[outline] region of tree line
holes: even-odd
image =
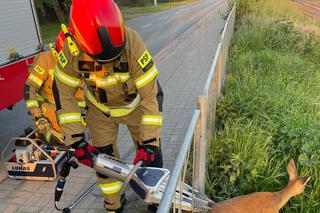
[[[72,0],[35,0],[35,3],[40,22],[40,23],[55,22],[64,23],[68,22],[68,16]],[[143,6],[154,3],[153,2],[153,0],[115,0],[115,1],[120,7],[131,6]],[[172,0],[170,0],[158,0],[158,2],[168,2]],[[178,0],[174,0],[172,1],[176,1]]]

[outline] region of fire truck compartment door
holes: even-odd
[[[35,54],[39,50],[39,46],[42,42],[41,41],[40,35],[38,32],[39,28],[37,22],[37,17],[33,8],[32,0],[0,0],[0,27],[1,31],[0,36],[0,67],[5,64],[9,62],[9,49],[16,50],[17,53],[25,57]]]

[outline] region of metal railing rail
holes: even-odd
[[[185,163],[188,159],[187,157],[189,153],[190,147],[193,141],[194,134],[196,127],[197,124],[199,120],[200,112],[199,110],[195,110],[186,135],[182,144],[178,155],[176,161],[177,162],[174,167],[173,172],[170,173],[170,177],[166,188],[164,194],[162,198],[157,212],[160,213],[169,212],[171,206],[171,202],[175,194],[178,183]]]
[[[235,17],[235,11],[236,5],[234,5],[229,15],[223,30],[210,70],[203,92],[203,95],[199,96],[198,101],[199,109],[195,110],[190,124],[185,137],[179,153],[177,157],[175,166],[171,173],[170,177],[162,198],[157,213],[164,213],[169,212],[173,198],[175,197],[176,190],[179,186],[181,190],[181,182],[184,181],[188,164],[189,156],[192,142],[193,144],[193,161],[192,182],[193,186],[203,193],[205,190],[205,180],[208,145],[210,141],[215,119],[215,112],[217,100],[220,94],[224,81],[226,70],[226,66],[228,55],[228,51],[233,32]],[[182,207],[174,202],[173,205],[173,212],[177,208],[180,213]]]
[[[212,132],[214,128],[215,118],[216,104],[221,92],[224,82],[226,70],[226,66],[228,55],[228,51],[231,39],[233,32],[235,17],[235,4],[229,14],[229,15],[222,33],[221,36],[220,42],[218,45],[216,53],[203,91],[203,95],[199,96],[198,101],[199,108],[201,113],[201,122],[199,141],[196,141],[195,157],[198,164],[195,168],[195,186],[200,192],[205,193],[205,185],[207,154],[209,146],[211,139]]]

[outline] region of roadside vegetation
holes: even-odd
[[[44,43],[53,42],[60,29],[60,23],[68,23],[68,17],[67,15],[70,8],[71,0],[64,0],[60,1],[54,0],[36,0],[36,5],[41,27],[42,38]],[[181,6],[192,3],[199,0],[175,0],[171,1],[165,0],[158,0],[158,5],[156,6],[153,5],[153,1],[145,0],[125,0],[123,1],[116,1],[119,5],[125,21],[150,13],[158,12]]]
[[[238,0],[236,30],[232,43],[228,65],[228,71],[224,87],[223,93],[218,102],[216,113],[217,118],[216,127],[216,133],[213,137],[208,157],[208,176],[206,186],[207,194],[214,200],[218,202],[236,196],[258,191],[278,191],[287,185],[288,179],[286,168],[289,159],[293,158],[298,164],[298,171],[301,176],[310,175],[312,178],[303,194],[292,199],[281,212],[290,213],[318,213],[320,208],[320,107],[320,37],[314,33],[320,28],[319,21],[313,20],[305,16],[294,6],[290,0]],[[311,26],[315,30],[310,31],[306,26]]]

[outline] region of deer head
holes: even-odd
[[[290,188],[291,196],[295,196],[300,194],[304,191],[305,187],[311,178],[312,177],[300,177],[298,176],[297,171],[294,160],[292,159],[291,159],[288,164],[287,171],[288,169],[289,178],[289,182],[288,187]]]

